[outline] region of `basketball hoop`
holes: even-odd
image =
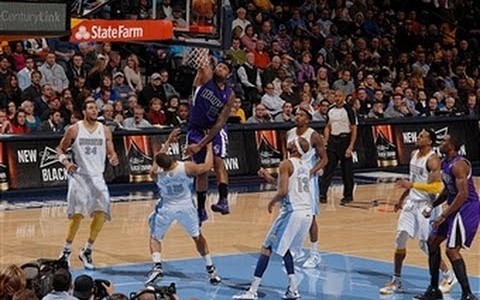
[[[210,62],[209,53],[209,49],[207,48],[195,47],[187,47],[184,53],[183,62],[184,65],[187,65],[197,70],[203,68],[209,64]]]

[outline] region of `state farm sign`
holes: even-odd
[[[173,38],[173,26],[170,21],[162,20],[81,20],[72,30],[70,40],[72,42],[97,41],[111,42],[120,41],[125,42],[126,40],[133,41],[150,41],[169,40]]]

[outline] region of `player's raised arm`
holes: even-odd
[[[209,144],[205,147],[207,147],[207,151],[205,159],[205,163],[197,164],[193,162],[186,162],[185,165],[185,170],[188,176],[196,176],[200,174],[203,174],[207,172],[212,169],[214,162],[213,157],[213,153],[212,144]]]
[[[204,84],[208,81],[213,77],[213,69],[212,69],[210,64],[209,59],[208,49],[201,49],[203,50],[198,50],[197,53],[200,53],[198,59],[200,64],[201,64],[197,70],[197,73],[195,78],[193,84],[194,87],[198,87]]]

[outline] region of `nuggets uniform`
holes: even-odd
[[[200,235],[199,226],[199,220],[196,208],[193,201],[193,187],[194,179],[188,176],[185,171],[185,162],[177,162],[177,166],[172,170],[159,172],[156,182],[159,189],[160,196],[154,211],[149,217],[149,221],[151,236],[158,240],[162,240],[166,232],[172,223],[177,220],[185,230],[191,237],[196,237]]]
[[[67,213],[69,217],[75,214],[91,215],[96,211],[103,211],[106,215],[106,220],[110,219],[111,208],[108,189],[105,181],[103,175],[105,167],[106,153],[106,142],[104,125],[97,122],[97,127],[92,133],[86,129],[83,121],[78,121],[78,131],[75,140],[72,144],[73,160],[77,167],[77,171],[68,177],[68,182],[67,203],[68,201]]]
[[[311,224],[312,220],[310,193],[310,188],[309,167],[304,161],[298,158],[289,158],[289,161],[292,163],[294,170],[292,174],[289,178],[288,193],[281,201],[281,209],[279,214],[269,231],[263,244],[266,249],[270,247],[273,252],[283,257],[289,249],[298,249],[302,246]]]
[[[476,234],[480,220],[480,203],[478,195],[475,188],[471,171],[468,177],[468,194],[466,200],[458,211],[449,215],[446,219],[433,234],[447,238],[447,247],[452,248],[458,246],[469,249]],[[456,156],[451,159],[443,159],[441,164],[442,172],[442,177],[447,193],[447,204],[451,205],[455,198],[458,192],[456,186],[456,180],[452,170],[454,163],[463,159],[471,168],[470,162],[466,159],[460,156]],[[458,241],[460,244],[456,245]]]
[[[430,220],[433,220],[441,214],[441,207],[437,207],[432,210],[430,218],[425,218],[422,213],[422,212],[426,205],[430,203],[435,199],[436,195],[421,191],[412,188],[407,196],[399,217],[397,231],[406,231],[412,239],[418,236],[419,240],[424,241],[428,240],[428,237],[431,229],[430,226]],[[430,157],[436,153],[432,151],[421,157],[418,158],[419,150],[415,150],[410,161],[410,182],[416,182],[427,183],[428,179],[429,171],[427,167],[427,162]]]
[[[287,133],[287,143],[294,141],[296,137],[301,137],[305,139],[309,142],[309,149],[302,157],[309,169],[313,168],[316,163],[318,158],[316,154],[316,150],[311,143],[311,135],[315,132],[313,128],[308,128],[302,135],[298,135],[295,128],[291,128]],[[310,178],[310,192],[312,212],[315,216],[319,214],[319,206],[318,202],[319,196],[318,175],[315,175]]]
[[[210,129],[216,122],[223,108],[230,98],[233,92],[230,86],[226,85],[223,90],[219,87],[213,78],[201,86],[197,88],[193,96],[192,102],[190,106],[187,139],[187,144],[198,143],[205,135],[205,131]],[[225,127],[212,139],[213,149],[213,155],[224,158],[227,156],[228,137]],[[203,163],[206,155],[206,149],[203,149],[192,157],[196,163]]]

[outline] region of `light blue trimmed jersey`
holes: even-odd
[[[288,159],[292,164],[294,169],[292,174],[289,178],[288,189],[288,194],[282,199],[281,206],[282,211],[290,212],[293,211],[301,211],[306,210],[311,211],[310,179],[309,174],[309,168],[307,164],[302,160],[298,158],[290,158]]]
[[[156,210],[163,207],[177,208],[194,206],[193,197],[193,189],[194,179],[186,174],[184,162],[177,161],[177,166],[172,170],[159,172],[156,182],[159,189],[160,198],[159,199],[156,206]]]

